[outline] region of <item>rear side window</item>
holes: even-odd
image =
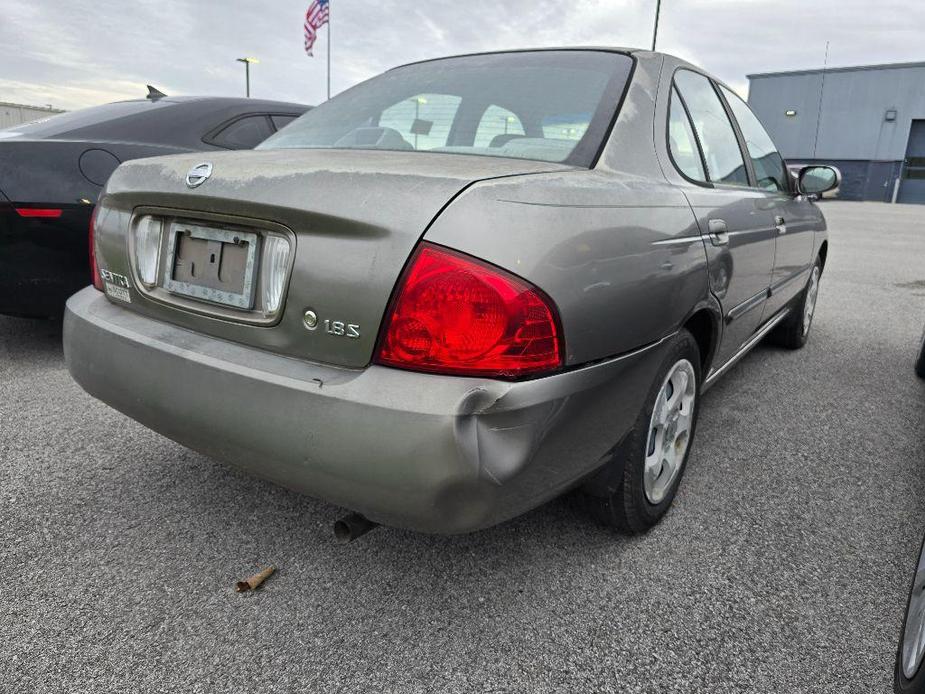
[[[210,139],[211,144],[234,150],[253,148],[271,135],[273,131],[268,120],[265,115],[254,115],[238,119],[227,126]]]
[[[728,88],[720,86],[746,141],[747,150],[755,171],[758,187],[773,191],[789,191],[785,164],[769,135],[745,102]]]
[[[749,180],[737,137],[723,105],[711,82],[705,76],[686,70],[679,70],[675,76],[676,86],[688,109],[703,152],[709,178],[714,183],[749,187]]]
[[[706,178],[700,153],[690,122],[678,96],[676,89],[672,88],[669,110],[668,132],[670,153],[676,167],[689,179],[700,182],[705,182]]]

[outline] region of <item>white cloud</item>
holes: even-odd
[[[254,54],[262,61],[251,69],[254,96],[314,103],[324,99],[326,36],[322,30],[314,59],[306,58],[302,49],[301,22],[309,0],[274,0],[262,3],[251,0],[93,0],[45,0],[29,3],[13,0],[0,0],[0,44],[6,48],[0,100],[75,108],[112,100],[141,97],[148,82],[171,94],[242,95],[243,67],[234,58]],[[411,4],[394,0],[332,0],[334,88],[336,92],[396,64],[450,54],[533,46],[598,45],[647,47],[650,43],[655,0],[578,0],[570,4],[549,0],[432,0]],[[830,41],[830,66],[921,59],[919,48],[925,40],[925,3],[884,0],[875,7],[865,0],[778,0],[772,4],[756,0],[664,0],[658,47],[699,64],[744,93],[747,73],[821,66],[826,40]]]

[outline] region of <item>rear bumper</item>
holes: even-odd
[[[71,374],[87,392],[153,429],[189,447],[287,486],[362,513],[376,522],[427,532],[458,533],[486,527],[521,513],[566,490],[601,465],[608,452],[634,422],[662,356],[661,343],[617,359],[562,374],[520,383],[419,374],[375,366],[359,370],[348,370],[292,359],[192,332],[141,316],[111,303],[100,293],[89,287],[68,300],[64,326],[65,357]]]

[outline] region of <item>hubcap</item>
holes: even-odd
[[[925,650],[925,557],[920,557],[919,563],[910,596],[908,606],[902,646],[902,668],[906,679],[913,679],[920,668]]]
[[[650,423],[644,468],[644,490],[649,503],[659,504],[667,495],[679,473],[689,446],[696,398],[696,375],[692,364],[683,358],[673,366],[666,377],[656,399]]]
[[[804,335],[808,334],[810,329],[817,298],[819,286],[820,268],[815,265],[807,289],[804,305],[802,330]]]

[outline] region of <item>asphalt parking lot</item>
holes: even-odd
[[[893,658],[915,553],[925,529],[925,383],[914,378],[912,363],[925,320],[925,207],[826,201],[832,243],[812,338],[802,353],[760,346],[705,397],[694,451],[674,509],[660,526],[643,538],[625,539],[593,524],[569,497],[506,524],[468,537],[430,537],[382,527],[350,546],[335,544],[330,525],[343,511],[236,472],[160,437],[87,396],[71,380],[62,360],[60,325],[0,317],[0,691],[19,692],[462,692],[890,692]],[[233,582],[272,562],[280,571],[256,594],[235,594]]]

